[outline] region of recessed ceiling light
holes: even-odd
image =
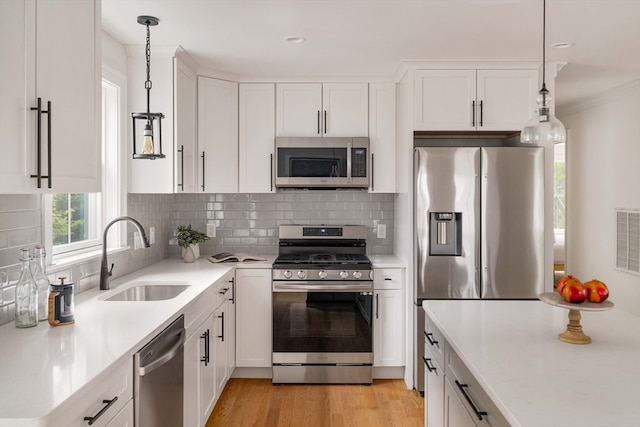
[[[572,42],[558,42],[551,44],[551,47],[558,49],[565,49],[574,46],[574,43]]]
[[[303,37],[299,36],[287,36],[283,38],[283,40],[289,43],[301,43],[307,40]]]

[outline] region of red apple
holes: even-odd
[[[562,296],[567,302],[574,303],[580,303],[584,302],[586,298],[586,294],[584,286],[580,282],[576,280],[568,283],[564,285],[562,292]]]
[[[573,276],[569,275],[561,278],[558,282],[556,286],[556,289],[558,293],[563,294],[563,290],[565,286],[569,283],[573,283],[582,284],[579,280]]]
[[[607,287],[605,283],[597,279],[593,279],[584,283],[586,295],[586,299],[591,302],[598,303],[605,301],[609,297],[609,292]]]

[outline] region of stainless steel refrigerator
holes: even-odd
[[[415,148],[414,157],[414,216],[415,295],[414,318],[416,322],[414,382],[421,393],[424,389],[424,312],[421,307],[424,299],[535,299],[544,289],[544,154],[542,147],[466,147],[437,147]]]

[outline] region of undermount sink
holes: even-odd
[[[103,300],[106,301],[158,301],[172,299],[176,297],[190,286],[184,282],[174,282],[142,281],[140,282],[132,282],[130,286]]]

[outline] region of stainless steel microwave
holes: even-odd
[[[276,153],[275,182],[276,187],[311,188],[367,188],[369,184],[369,169],[368,165],[369,149],[369,137],[277,137],[275,144]]]

